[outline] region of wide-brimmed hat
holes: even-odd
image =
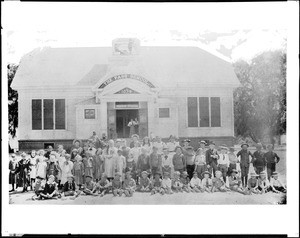
[[[183,171],[182,174],[183,175],[188,175],[187,171]]]
[[[203,177],[205,175],[203,174],[208,174],[211,178],[211,173],[208,171],[204,171],[202,174]]]
[[[128,175],[126,174],[130,174],[131,176],[132,172],[130,171],[128,171],[124,174]]]
[[[206,142],[203,140],[199,141],[200,144],[202,144],[206,145]]]
[[[232,174],[233,173],[237,173],[239,172],[235,169],[232,169],[230,173]]]
[[[248,148],[249,146],[249,144],[247,143],[242,143],[241,146],[242,148],[245,144]]]
[[[272,174],[272,176],[274,176],[278,175],[278,172],[274,171]]]
[[[116,138],[116,142],[122,142],[122,140],[118,138],[117,140]]]
[[[258,147],[262,148],[264,146],[260,143],[258,143],[257,142],[256,147]]]
[[[20,156],[22,157],[26,157],[27,154],[24,152],[22,152]]]
[[[73,144],[74,146],[75,142],[79,142],[80,146],[82,143],[83,142],[79,139],[74,139],[72,144]]]
[[[139,138],[139,135],[135,134],[134,133],[131,137],[131,138],[135,137]]]
[[[210,145],[215,145],[215,142],[214,141],[210,141],[209,144]]]
[[[36,176],[36,179],[40,179],[43,180],[43,178],[39,176]]]
[[[166,145],[165,147],[164,145],[163,150],[169,150],[169,149]]]
[[[161,176],[161,172],[160,171],[156,171],[154,175],[158,175]]]
[[[184,139],[183,142],[187,142],[190,143],[192,141],[189,139]]]
[[[15,157],[16,156],[13,152],[13,154],[11,154],[11,157]]]
[[[187,148],[186,146],[186,150],[193,150],[193,147],[192,146],[188,146]]]
[[[228,149],[227,145],[224,144],[220,146],[220,149],[223,149],[228,150]]]
[[[142,171],[141,174],[145,174],[148,175],[148,172],[146,171]]]
[[[175,174],[180,176],[180,172],[178,171],[174,171],[174,176]]]
[[[84,177],[88,178],[87,177],[93,178],[93,176],[91,175],[87,175]]]
[[[78,153],[78,149],[74,148],[73,150],[72,148],[72,153],[74,153],[74,152]]]
[[[258,175],[254,172],[252,172],[251,171],[250,176],[253,176],[257,177]]]
[[[260,175],[266,175],[266,173],[267,172],[264,171],[260,172],[259,176]]]

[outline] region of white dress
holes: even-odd
[[[63,184],[67,182],[68,181],[67,179],[68,175],[72,174],[73,164],[73,162],[72,161],[68,161],[68,164],[66,164],[66,161],[62,164],[61,169],[61,184]]]
[[[138,158],[140,154],[141,154],[140,149],[139,147],[133,147],[132,149],[131,147],[129,154],[129,158],[133,158],[133,159],[137,165]]]
[[[106,149],[104,151],[104,171],[108,178],[114,177],[114,172],[115,158],[117,155],[117,149],[114,147],[110,148],[109,147],[108,153]]]
[[[41,160],[38,164],[37,162],[36,173],[36,177],[38,177],[38,176],[44,179],[46,178],[46,172],[47,164],[46,162],[42,160],[42,162]]]

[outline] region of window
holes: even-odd
[[[42,129],[46,130],[61,129],[65,129],[66,125],[65,118],[65,99],[42,99],[44,100],[38,99],[33,99],[32,102],[32,130],[42,130]]]
[[[218,97],[212,97],[211,100],[211,127],[219,127],[221,126],[220,113],[220,98]]]
[[[63,99],[55,99],[55,129],[65,129],[65,100]]]
[[[44,130],[50,130],[54,128],[53,125],[53,100],[51,99],[45,99],[43,100],[44,104]]]
[[[84,118],[87,119],[95,119],[95,109],[85,109],[84,112]]]
[[[42,100],[38,99],[34,99],[33,101],[32,99],[32,130],[41,130],[42,128]]]
[[[188,114],[188,127],[220,127],[221,125],[221,114],[220,101],[220,97],[210,97],[212,98],[206,97],[189,97],[187,98]]]
[[[197,97],[188,97],[188,127],[198,127],[198,112],[197,101]]]
[[[170,116],[170,109],[168,108],[159,108],[159,118],[169,118]]]

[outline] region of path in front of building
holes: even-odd
[[[283,198],[284,194],[276,194],[271,192],[266,194],[256,195],[243,195],[235,192],[221,193],[219,192],[211,194],[205,193],[189,193],[191,194],[184,193],[180,193],[169,195],[159,195],[161,194],[150,195],[150,193],[140,193],[136,192],[132,197],[115,197],[111,194],[108,194],[103,197],[97,196],[98,197],[90,196],[81,196],[74,200],[67,199],[65,200],[57,199],[59,200],[46,200],[34,201],[30,198],[33,196],[33,192],[29,192],[25,193],[18,193],[10,195],[10,204],[42,205],[50,204],[57,205],[62,205],[66,204],[71,205],[205,205],[233,205],[242,204],[246,205],[259,204],[265,204],[274,205],[280,203]]]

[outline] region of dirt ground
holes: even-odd
[[[284,195],[282,194],[269,193],[261,195],[243,195],[235,192],[219,193],[215,193],[211,194],[205,193],[193,194],[181,193],[169,195],[163,195],[157,194],[152,196],[148,193],[140,193],[136,192],[131,198],[123,197],[115,197],[111,194],[108,194],[103,197],[81,196],[74,200],[67,199],[65,200],[50,200],[34,201],[30,198],[33,196],[33,192],[30,191],[25,193],[16,192],[9,195],[9,204],[43,205],[47,204],[60,205],[70,204],[71,205],[140,205],[180,205],[221,205],[250,204],[248,205],[257,204],[279,204],[283,199]],[[281,159],[277,165],[277,170],[283,183],[286,183],[286,153],[285,149],[275,150]]]

